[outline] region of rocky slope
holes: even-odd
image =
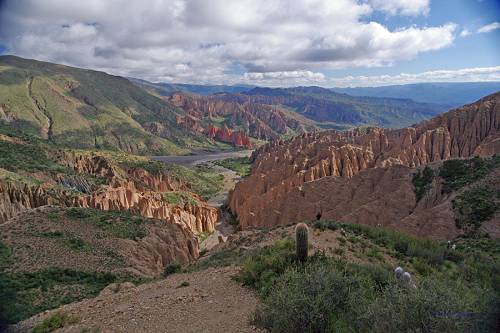
[[[0,120],[8,123],[12,126],[55,143],[62,144],[75,148],[102,148],[122,151],[137,154],[152,154],[161,155],[186,153],[192,148],[218,148],[203,136],[177,127],[176,117],[185,115],[184,111],[136,86],[126,79],[100,72],[76,68],[10,56],[0,56]]]
[[[212,232],[218,216],[218,211],[210,207],[196,194],[190,193],[192,199],[178,204],[170,204],[161,193],[168,192],[177,193],[188,189],[186,185],[171,181],[166,174],[152,175],[143,169],[137,168],[123,170],[99,154],[90,155],[61,151],[57,151],[54,159],[66,164],[76,173],[75,177],[67,178],[63,175],[57,175],[53,179],[40,184],[17,181],[11,181],[8,177],[0,180],[1,197],[0,204],[0,223],[6,221],[20,212],[46,205],[53,205],[90,208],[105,210],[125,210],[134,212],[142,216],[164,220],[170,223],[178,223],[184,225],[194,233]],[[95,187],[88,193],[82,192],[82,184],[86,184],[85,175],[102,177],[110,183]]]
[[[187,115],[183,117],[178,117],[178,123],[188,129],[204,133],[211,138],[215,138],[221,141],[231,143],[236,146],[241,146],[241,140],[244,142],[243,146],[248,146],[248,136],[261,140],[270,140],[279,138],[290,133],[301,133],[315,129],[312,122],[297,116],[293,117],[283,109],[277,106],[265,105],[251,102],[248,96],[235,94],[217,94],[206,96],[189,95],[184,93],[175,93],[163,98],[186,111]],[[235,132],[240,134],[242,140],[234,139],[227,135],[217,136],[213,129]]]
[[[246,95],[250,102],[271,105],[284,105],[305,117],[320,123],[325,127],[344,129],[356,126],[377,126],[389,128],[408,126],[436,115],[446,110],[444,106],[434,104],[418,103],[410,99],[381,98],[371,97],[358,97],[337,93],[327,89],[319,87],[273,88],[258,88],[243,92],[242,95]]]
[[[304,219],[314,219],[326,216],[352,222],[400,227],[404,225],[403,221],[414,211],[417,205],[411,182],[411,178],[415,168],[437,161],[474,156],[487,156],[500,152],[500,92],[474,103],[452,111],[414,126],[397,130],[388,130],[376,128],[357,129],[345,132],[332,131],[315,134],[306,134],[286,142],[280,141],[266,145],[256,151],[251,175],[238,184],[230,197],[230,208],[237,215],[242,229],[295,222]],[[437,227],[444,223],[443,231],[437,234],[442,237],[457,234],[451,214],[440,222],[423,226],[424,219],[415,218],[413,232],[424,233],[432,226]]]
[[[182,224],[192,232],[198,234],[212,231],[219,215],[217,210],[209,207],[199,195],[193,192],[192,184],[181,175],[183,171],[172,168],[160,162],[155,162],[141,157],[117,153],[66,149],[61,148],[29,136],[23,135],[11,130],[7,125],[0,128],[3,133],[0,137],[0,150],[2,154],[0,158],[0,223],[5,222],[20,212],[46,205],[91,208],[106,210],[130,211],[141,216],[160,219],[170,223]],[[192,181],[203,182],[202,177]]]

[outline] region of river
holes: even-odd
[[[167,163],[172,163],[181,165],[186,166],[193,166],[204,163],[213,161],[226,159],[229,158],[246,157],[250,156],[253,150],[242,150],[240,151],[231,151],[212,153],[196,153],[192,155],[180,156],[175,155],[161,156],[151,156],[152,159],[160,161]]]

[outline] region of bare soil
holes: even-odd
[[[227,267],[218,269],[211,268],[204,271],[182,274],[176,274],[159,281],[134,287],[130,287],[114,292],[107,288],[97,298],[67,305],[35,316],[12,327],[8,332],[25,332],[30,330],[36,325],[57,312],[65,313],[78,318],[78,323],[58,330],[56,332],[168,332],[174,333],[227,332],[241,333],[248,332],[265,332],[249,324],[249,318],[255,309],[258,300],[255,294],[232,279],[239,269],[235,267]]]

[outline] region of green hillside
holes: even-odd
[[[190,148],[209,148],[213,145],[206,138],[181,130],[176,123],[176,116],[184,114],[183,110],[177,108],[137,87],[124,78],[100,72],[75,68],[11,56],[0,56],[0,119],[21,130],[56,143],[76,148],[100,148],[125,151],[136,154],[187,154]]]

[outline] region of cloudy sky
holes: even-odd
[[[161,0],[0,0],[0,53],[106,71],[113,74],[135,77],[157,82],[221,84],[242,84],[280,86],[306,85],[335,86],[368,86],[420,82],[467,81],[500,81],[500,1],[496,0]]]

